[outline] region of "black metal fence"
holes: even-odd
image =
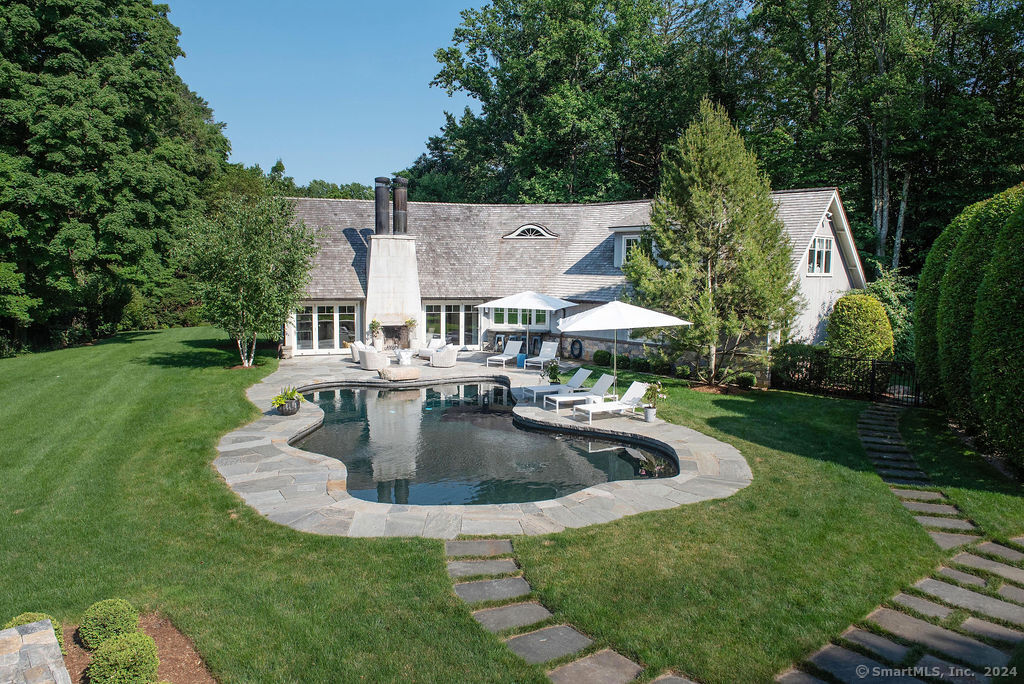
[[[918,406],[924,403],[913,362],[889,361],[832,356],[822,352],[801,358],[774,359],[771,370],[771,385],[776,388],[853,397],[908,406]]]

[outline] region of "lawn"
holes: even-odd
[[[351,540],[308,535],[271,523],[248,509],[222,484],[209,465],[218,436],[256,415],[242,391],[275,367],[276,361],[263,357],[259,370],[228,370],[238,359],[211,328],[120,335],[94,346],[0,360],[0,394],[6,397],[0,436],[0,621],[26,610],[43,610],[75,623],[88,605],[102,598],[123,597],[148,610],[159,610],[192,638],[219,680],[230,682],[403,681],[541,681],[541,670],[527,665],[477,626],[454,594],[445,572],[441,542],[425,540]]]
[[[223,485],[210,466],[217,437],[256,415],[243,389],[272,370],[276,362],[264,357],[258,370],[228,370],[237,360],[218,333],[208,328],[122,335],[91,347],[0,360],[0,391],[7,397],[0,434],[0,620],[26,610],[44,610],[73,623],[93,601],[118,595],[169,617],[194,641],[218,678],[224,681],[542,681],[542,670],[523,663],[477,625],[452,591],[439,542],[428,540],[352,540],[307,535],[269,522],[249,510]],[[855,420],[864,403],[778,392],[717,396],[673,386],[660,415],[735,444],[752,463],[754,484],[731,498],[627,518],[610,524],[515,542],[528,578],[557,616],[648,666],[647,675],[673,667],[707,682],[767,681],[787,664],[808,654],[900,588],[931,571],[941,554],[872,471],[856,439]]]

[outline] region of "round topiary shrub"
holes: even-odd
[[[630,357],[626,354],[619,354],[616,358],[616,362],[618,370],[627,370],[631,368],[631,361]]]
[[[130,603],[122,599],[110,599],[96,602],[85,611],[78,633],[86,647],[94,651],[104,642],[110,638],[136,632],[138,628],[139,614]]]
[[[756,376],[752,373],[744,372],[738,374],[735,378],[735,384],[742,389],[748,390],[755,386],[756,382]]]
[[[1019,433],[1024,421],[1024,405],[1021,401],[1021,385],[1024,378],[1024,206],[1022,206],[999,233],[996,250],[979,287],[971,343],[972,368],[971,385],[974,407],[987,436],[996,447],[1020,466],[1024,468],[1024,450]]]
[[[651,370],[651,365],[649,359],[642,357],[641,357],[630,360],[630,368],[635,371],[646,373]]]
[[[1000,231],[1024,200],[1024,183],[993,197],[973,214],[952,254],[941,284],[937,317],[938,360],[943,392],[949,413],[962,424],[976,427],[977,417],[973,404],[971,385],[971,342],[979,285],[993,256],[1002,249],[998,242]]]
[[[828,350],[832,355],[867,359],[887,359],[892,357],[894,344],[893,332],[882,305],[876,298],[863,294],[849,294],[842,297],[836,302],[827,322],[826,331]]]
[[[62,624],[50,615],[44,613],[30,612],[25,612],[13,618],[3,625],[2,629],[8,629],[45,620],[50,620],[54,630],[56,638],[62,653],[66,655],[66,650],[64,644]]]
[[[595,365],[602,366],[611,366],[611,353],[605,350],[596,350],[593,355],[593,361]]]
[[[157,681],[159,662],[156,645],[152,637],[138,631],[108,638],[95,651],[88,669],[89,680],[91,684],[145,684]]]

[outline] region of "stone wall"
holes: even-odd
[[[50,619],[0,631],[0,682],[14,684],[33,684],[37,683],[72,684],[67,670]]]

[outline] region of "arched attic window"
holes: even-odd
[[[544,227],[537,224],[525,224],[514,231],[504,236],[503,239],[557,239],[558,235],[553,233]]]

